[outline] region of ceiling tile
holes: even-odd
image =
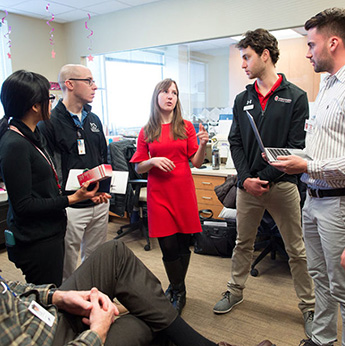
[[[54,4],[49,1],[35,0],[29,0],[16,5],[12,6],[13,10],[23,11],[24,12],[28,13],[32,13],[32,15],[41,16],[46,16],[48,19],[51,15],[52,12],[55,16],[55,14],[62,13],[73,10],[75,10],[69,6],[62,5],[54,3]],[[48,10],[46,9],[47,5],[48,3],[49,5]]]
[[[142,5],[153,2],[160,1],[158,0],[119,0],[122,2],[129,5],[133,6],[137,6]]]
[[[8,7],[11,7],[18,4],[26,2],[22,0],[1,0],[0,9],[2,11],[6,10],[7,9],[8,11]]]
[[[106,2],[101,4],[89,6],[86,6],[82,9],[93,11],[94,13],[101,14],[109,13],[124,9],[130,7],[130,6],[120,2],[116,1],[108,1]]]
[[[103,3],[107,2],[107,0],[53,0],[48,2],[52,3],[50,4],[57,3],[55,4],[60,4],[72,7],[79,9],[81,9],[87,6],[96,5],[100,5]]]
[[[97,15],[97,13],[94,13],[90,11],[84,10],[76,10],[58,15],[55,16],[56,21],[60,23],[70,22],[83,19],[86,20],[88,20],[88,13],[92,17]]]
[[[164,0],[84,0],[1,0],[0,9],[3,13],[6,9],[10,13],[15,13],[46,20],[51,18],[51,14],[54,14],[55,20],[57,22],[62,23],[79,20],[87,17],[87,12],[94,16],[107,13],[113,12],[127,8],[143,5],[149,3]],[[49,4],[48,12],[46,7]]]

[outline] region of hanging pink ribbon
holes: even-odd
[[[2,25],[3,23],[4,25],[5,19],[8,15],[8,13],[6,9],[5,11],[6,15],[2,18]]]
[[[11,26],[8,26],[8,32],[5,34],[3,36],[8,39],[7,43],[9,48],[11,48],[12,47],[11,42],[11,40],[9,36],[11,33]],[[8,16],[8,12],[6,9],[5,11],[5,15],[2,19],[2,24],[6,23],[5,22],[5,18]],[[11,58],[11,54],[9,53],[7,53],[9,59]]]
[[[92,40],[91,36],[93,35],[93,30],[91,30],[88,26],[88,24],[86,20],[85,23],[85,28],[90,31],[90,33],[87,37],[90,41],[90,46],[88,48],[89,51],[93,50],[92,49]],[[91,17],[89,13],[88,14],[89,21],[91,18]]]
[[[50,22],[54,21],[55,17],[53,13],[49,11],[49,7],[50,5],[49,2],[46,6],[46,10],[50,15],[51,13],[51,19],[46,22],[46,23],[51,29],[49,33],[50,34],[50,38],[49,40],[51,45],[54,45],[54,30],[56,30],[52,26]]]
[[[86,37],[89,39],[90,43],[89,47],[88,48],[89,51],[92,51],[92,42],[93,30],[88,27],[88,21],[85,21],[85,28],[90,31],[90,34]],[[93,61],[93,57],[90,52],[88,59],[89,61]],[[88,20],[92,19],[91,18],[90,14],[88,12]]]
[[[46,22],[46,23],[51,29],[49,33],[50,35],[49,41],[51,46],[54,46],[54,32],[55,28],[51,25],[51,22],[53,22],[55,18],[55,15],[51,12],[49,10],[50,3],[49,2],[46,6],[46,11],[51,15],[51,19]],[[51,52],[52,58],[55,58],[55,54],[54,47],[53,47]]]

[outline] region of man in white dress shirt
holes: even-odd
[[[311,339],[303,340],[301,346],[312,346],[333,345],[337,338],[337,320],[339,304],[341,309],[342,321],[342,346],[345,346],[345,271],[340,262],[345,246],[345,9],[333,8],[324,10],[306,22],[305,27],[308,33],[308,51],[306,56],[313,65],[315,72],[328,72],[322,83],[319,93],[315,101],[315,107],[307,123],[306,151],[313,161],[306,161],[296,156],[280,157],[278,163],[272,163],[273,166],[289,174],[304,173],[301,180],[308,184],[308,194],[303,211],[303,225],[309,271],[315,283],[315,312]]]

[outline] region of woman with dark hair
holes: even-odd
[[[0,120],[0,169],[8,193],[9,203],[9,209],[7,219],[6,244],[9,258],[24,274],[27,282],[36,284],[53,283],[59,286],[62,281],[62,276],[64,252],[64,238],[66,227],[66,218],[65,209],[68,205],[94,197],[99,203],[105,201],[106,196],[96,196],[98,185],[91,191],[87,191],[88,182],[74,194],[70,196],[61,196],[57,174],[52,160],[45,149],[37,126],[38,121],[50,119],[51,101],[56,97],[48,95],[50,84],[46,78],[36,73],[20,70],[10,75],[4,82],[1,89],[1,100],[6,115]]]
[[[185,276],[189,265],[190,255],[189,247],[191,238],[191,234],[201,232],[194,184],[189,164],[189,159],[195,167],[200,167],[204,160],[208,134],[201,123],[197,136],[192,123],[183,119],[180,105],[178,88],[176,82],[170,79],[166,79],[157,84],[152,97],[150,118],[147,124],[140,132],[136,152],[131,161],[136,163],[136,169],[138,173],[148,172],[148,191],[147,198],[149,231],[150,237],[158,237],[159,244],[163,255],[163,261],[170,284],[165,293],[180,314],[186,302]],[[196,142],[198,136],[200,145]]]

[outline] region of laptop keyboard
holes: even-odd
[[[273,157],[275,161],[276,160],[278,156],[286,156],[291,155],[290,151],[288,149],[278,148],[266,148]]]

